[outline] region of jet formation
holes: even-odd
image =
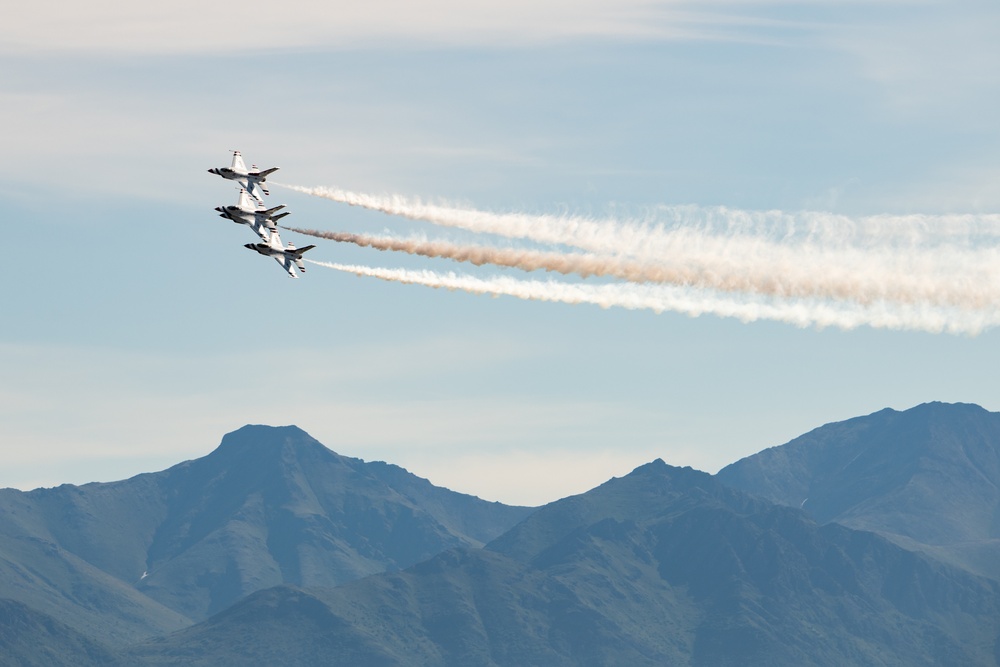
[[[270,193],[261,184],[266,181],[266,177],[279,169],[276,167],[260,171],[255,164],[248,171],[239,151],[233,151],[232,165],[228,168],[212,168],[207,171],[238,183],[241,187],[236,205],[215,207],[221,217],[249,227],[259,238],[259,242],[245,244],[245,247],[265,256],[273,257],[292,278],[297,278],[296,268],[304,273],[305,267],[302,257],[303,253],[315,247],[313,244],[298,249],[291,243],[285,245],[280,238],[276,221],[290,214],[286,211],[275,215],[284,205],[266,209],[262,196]]]

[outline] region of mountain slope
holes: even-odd
[[[384,573],[332,589],[273,588],[256,594],[206,622],[135,648],[129,657],[141,664],[237,665],[241,664],[330,665],[805,665],[860,664],[876,665],[993,664],[1000,628],[1000,585],[900,548],[874,534],[834,525],[819,527],[803,513],[730,490],[705,473],[671,467],[657,461],[584,494],[545,506],[483,550],[463,548],[448,551],[402,572]]]
[[[206,457],[120,482],[41,489],[26,493],[8,489],[0,492],[0,567],[37,572],[33,580],[18,586],[0,584],[0,593],[55,615],[70,626],[92,616],[100,627],[102,611],[115,621],[109,628],[153,611],[133,611],[134,601],[104,604],[83,614],[79,609],[58,610],[44,600],[73,586],[60,570],[84,571],[103,581],[96,587],[108,591],[124,590],[159,614],[167,611],[170,619],[144,619],[123,635],[161,633],[218,612],[253,591],[283,583],[333,586],[373,573],[406,567],[455,546],[478,546],[510,527],[532,510],[488,502],[437,487],[397,467],[338,456],[296,427],[248,426],[225,436],[219,447]],[[121,638],[97,635],[114,643]],[[47,594],[46,581],[56,581]],[[36,557],[47,549],[47,558]]]
[[[62,665],[76,667],[114,667],[127,665],[116,653],[54,619],[20,603],[10,600],[0,599],[0,664],[22,667],[52,667]]]
[[[191,624],[192,620],[147,597],[130,585],[102,571],[49,540],[32,536],[6,534],[0,544],[0,597],[20,601],[37,611],[48,615],[96,641],[113,645],[125,645],[144,637],[173,631]]]
[[[887,410],[819,428],[779,447],[771,448],[721,469],[717,476],[723,483],[787,505],[802,508],[821,523],[833,521],[852,527],[879,532],[910,548],[918,548],[982,574],[1000,579],[1000,413],[991,413],[975,405],[930,403],[902,412]]]

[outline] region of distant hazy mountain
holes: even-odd
[[[208,621],[133,649],[129,659],[141,664],[230,665],[589,665],[994,665],[1000,634],[1000,584],[901,548],[876,535],[832,524],[820,527],[799,510],[778,506],[727,488],[707,474],[670,467],[658,460],[588,492],[547,505],[483,549],[456,548],[403,571],[377,575],[332,589],[278,587],[256,593]]]
[[[902,412],[886,409],[874,414],[820,427],[782,446],[771,448],[732,464],[719,472],[717,478],[729,485],[787,505],[802,508],[821,523],[833,521],[856,528],[877,531],[910,548],[917,548],[1000,580],[1000,413],[991,413],[975,405],[930,403]]]
[[[226,436],[217,450],[203,458],[125,481],[31,491],[0,490],[0,664],[131,665],[797,665],[1000,665],[1000,582],[970,573],[999,570],[1000,416],[973,406],[930,404],[901,413],[889,410],[820,429],[711,475],[655,462],[585,493],[534,510],[503,506],[435,487],[395,466],[337,456],[299,429],[249,426]]]
[[[247,426],[224,437],[220,446],[206,457],[120,482],[57,487],[24,493],[9,489],[0,491],[0,596],[14,599],[112,645],[177,629],[222,610],[251,592],[283,583],[311,586],[333,586],[373,573],[406,567],[456,546],[480,546],[521,520],[531,509],[506,506],[440,488],[397,467],[338,456],[296,427]]]

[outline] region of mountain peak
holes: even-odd
[[[640,465],[633,470],[631,474],[655,471],[661,472],[673,467],[665,463],[662,458],[657,458],[648,463]]]
[[[902,411],[883,410],[870,415],[820,427],[782,446],[769,449],[723,468],[716,477],[724,483],[783,504],[804,508],[819,522],[836,521],[857,528],[895,535],[937,548],[965,544],[967,552],[955,557],[965,565],[989,561],[975,550],[1000,536],[1000,415],[973,404],[931,402]],[[974,565],[976,571],[998,577],[1000,570],[994,562],[988,566]]]
[[[913,407],[903,412],[949,411],[950,413],[961,412],[972,414],[973,413],[988,413],[989,411],[977,404],[960,402],[952,403],[937,401],[930,401]]]
[[[302,429],[295,425],[277,426],[249,424],[224,435],[218,449],[223,450],[228,450],[232,448],[297,446],[303,444],[324,446]]]
[[[929,401],[901,411],[890,408],[886,408],[866,416],[855,418],[859,419],[869,419],[881,416],[910,419],[918,417],[923,418],[945,418],[949,419],[964,418],[991,414],[984,408],[974,403],[951,403],[939,401]]]
[[[650,462],[639,466],[620,479],[637,481],[641,479],[650,480],[657,484],[664,484],[674,486],[678,485],[687,486],[693,484],[715,484],[710,474],[694,469],[689,466],[680,467],[667,464],[660,457]],[[612,479],[607,484],[618,481],[617,477]]]
[[[220,444],[206,459],[231,462],[239,460],[253,460],[269,463],[284,461],[288,462],[305,457],[310,460],[338,459],[353,460],[346,457],[342,457],[331,450],[296,425],[279,426],[259,425],[246,425],[238,429],[224,435]]]
[[[87,487],[69,487],[25,496],[21,510],[28,523],[17,530],[66,547],[70,553],[125,583],[125,591],[157,601],[164,611],[197,620],[220,610],[249,592],[275,584],[333,586],[388,569],[402,569],[452,547],[480,545],[505,531],[531,511],[527,508],[514,508],[450,491],[388,464],[370,464],[334,453],[297,426],[248,425],[225,435],[217,448],[208,455],[124,481]],[[0,506],[0,538],[14,513]],[[32,502],[30,513],[22,507]]]

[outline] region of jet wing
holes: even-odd
[[[253,198],[259,202],[263,203],[263,195],[267,193],[265,192],[258,182],[249,179],[245,177],[236,179],[247,191]]]
[[[234,181],[240,185],[242,190],[247,192],[252,195],[254,194],[252,190],[252,184],[246,176],[239,175],[224,176]]]
[[[265,243],[269,243],[270,239],[270,233],[265,225],[258,220],[254,219],[251,221],[246,222],[251,228],[260,238]]]
[[[293,263],[289,257],[285,255],[274,255],[274,257],[278,263],[283,267],[290,277],[294,278],[298,277],[293,265]]]

